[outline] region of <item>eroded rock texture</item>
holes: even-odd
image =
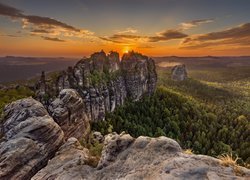
[[[182,81],[188,78],[186,67],[183,63],[182,65],[177,65],[173,67],[172,71],[171,78],[176,81]]]
[[[0,142],[0,179],[28,179],[32,177],[36,172],[47,164],[47,162],[54,154],[63,142],[64,133],[58,125],[49,115],[46,110],[41,103],[31,98],[26,98],[10,103],[4,110],[4,115],[2,127],[2,138]]]
[[[120,61],[119,54],[115,52],[110,52],[107,56],[103,51],[93,54],[89,57],[81,60],[73,67],[69,67],[67,71],[64,71],[58,74],[56,78],[45,81],[43,77],[38,85],[37,96],[40,101],[44,103],[47,108],[51,103],[56,98],[61,90],[70,88],[75,90],[79,93],[83,100],[85,109],[85,113],[90,120],[93,121],[104,120],[106,112],[111,112],[118,106],[122,105],[126,98],[136,101],[146,94],[151,94],[155,90],[157,78],[154,61],[151,59],[138,53],[132,52],[125,54]]]
[[[195,155],[185,154],[177,142],[169,138],[165,137],[151,138],[142,136],[135,139],[127,134],[119,134],[113,133],[105,136],[105,145],[102,152],[101,159],[96,169],[85,164],[89,160],[86,160],[86,151],[76,147],[72,147],[73,149],[61,152],[49,162],[48,166],[43,169],[32,178],[37,180],[44,179],[129,179],[167,179],[171,180],[176,179],[191,179],[193,180],[208,179],[212,180],[217,179],[250,179],[250,170],[242,167],[238,167],[237,171],[231,166],[227,167],[222,165],[220,160],[208,156],[200,155]],[[63,168],[65,164],[71,164],[64,168]],[[80,154],[78,160],[76,153]]]
[[[65,139],[67,139],[71,137],[75,137],[79,139],[86,136],[90,131],[90,127],[89,120],[85,112],[85,106],[81,97],[76,90],[72,89],[63,89],[59,94],[58,98],[55,99],[49,106],[48,110],[52,117],[60,126],[64,132]]]
[[[36,180],[41,179],[39,180],[54,179],[66,179],[64,180],[73,179],[80,179],[85,175],[81,172],[85,167],[87,168],[89,167],[85,165],[88,160],[89,156],[89,154],[88,149],[82,147],[78,141],[77,139],[72,137],[73,138],[69,138],[67,142],[61,147],[60,148],[56,155],[52,160],[48,162],[48,165],[39,172],[33,177],[32,176],[32,180]],[[90,166],[89,169],[91,170]]]

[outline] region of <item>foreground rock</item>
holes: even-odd
[[[64,132],[64,136],[66,140],[67,139],[71,137],[75,137],[79,139],[82,138],[86,137],[89,133],[90,131],[90,127],[89,120],[84,110],[85,109],[83,101],[80,95],[73,89],[63,89],[60,93],[58,97],[50,104],[49,108],[49,112],[54,120],[58,123]]]
[[[227,167],[222,165],[220,160],[207,156],[185,154],[177,142],[167,137],[151,138],[142,136],[135,139],[127,134],[119,134],[113,133],[105,137],[104,147],[101,158],[96,169],[86,164],[87,151],[78,147],[79,143],[76,147],[72,146],[70,150],[59,151],[59,154],[49,162],[48,166],[43,169],[32,178],[37,180],[44,179],[170,179],[190,179],[194,180],[207,179],[246,179],[250,178],[250,170],[240,167],[236,171],[234,167]],[[79,154],[79,160],[76,155],[76,154]],[[68,166],[64,167],[66,163]]]
[[[186,68],[184,64],[180,65],[177,65],[173,67],[172,71],[171,78],[176,81],[182,81],[188,78],[187,73],[187,72]]]
[[[140,99],[144,95],[153,93],[155,89],[157,78],[154,61],[152,59],[135,52],[131,52],[124,55],[120,62],[119,54],[115,52],[111,52],[106,55],[103,51],[92,54],[89,58],[85,58],[81,60],[73,67],[69,67],[67,70],[60,73],[55,77],[46,80],[43,73],[41,79],[37,85],[37,97],[47,108],[53,100],[56,98],[61,90],[70,88],[75,90],[79,93],[83,100],[86,114],[90,121],[104,120],[106,112],[112,112],[117,107],[123,104],[126,98],[129,98],[135,101]]]
[[[41,103],[31,98],[26,98],[10,103],[4,110],[4,116],[3,123],[1,128],[2,138],[0,144],[0,179],[28,179],[32,177],[35,173],[47,164],[47,162],[54,154],[63,142],[63,137],[64,135],[61,129],[48,114],[46,110]]]
[[[39,172],[32,178],[33,180],[42,179],[44,180],[49,179],[80,179],[85,175],[81,172],[84,170],[86,162],[88,162],[89,157],[90,158],[89,154],[88,149],[82,147],[76,138],[69,138],[67,142],[61,147],[54,158],[50,161],[49,161],[47,166]]]

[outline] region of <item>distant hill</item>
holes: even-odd
[[[40,75],[41,71],[45,71],[48,72],[60,70],[64,69],[69,66],[73,66],[80,58],[65,58],[61,57],[51,58],[29,57],[21,57],[7,56],[5,57],[0,57],[0,83],[4,83],[9,82],[20,80],[26,80],[34,77],[38,75]]]
[[[226,57],[227,56],[221,57],[210,56],[198,57],[182,57],[172,56],[169,56],[165,57],[154,57],[155,62],[158,67],[172,67],[178,64],[185,64],[190,68],[194,69],[201,68],[216,68],[235,67],[243,67],[250,66],[250,56]]]

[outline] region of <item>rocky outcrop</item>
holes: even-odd
[[[82,147],[78,141],[77,139],[72,137],[73,138],[69,138],[67,142],[61,147],[54,158],[48,162],[48,165],[40,171],[33,177],[32,176],[32,180],[36,180],[41,179],[39,180],[54,179],[81,179],[84,175],[81,171],[86,167],[87,169],[86,163],[90,157],[88,149]],[[91,170],[90,166],[89,169]]]
[[[182,81],[188,78],[187,73],[186,67],[183,63],[182,65],[177,65],[172,68],[172,71],[171,78],[176,81]]]
[[[75,137],[79,139],[88,135],[90,131],[90,127],[89,120],[84,110],[84,105],[83,101],[81,97],[77,92],[76,90],[72,89],[63,89],[59,94],[58,98],[57,98],[49,105],[48,110],[52,117],[60,126],[64,132],[65,139],[67,139],[71,137]]]
[[[47,164],[47,162],[54,154],[63,142],[63,138],[64,134],[60,127],[54,121],[49,115],[46,110],[41,103],[31,98],[26,98],[13,102],[4,108],[4,116],[1,129],[2,133],[2,137],[0,141],[0,179],[28,179],[32,177],[35,173]]]
[[[177,142],[169,138],[165,137],[152,138],[141,136],[136,139],[133,138],[129,135],[123,133],[119,135],[115,133],[105,136],[105,145],[102,152],[101,159],[96,169],[86,164],[89,160],[85,159],[88,157],[86,150],[81,150],[78,143],[77,147],[72,146],[72,149],[61,150],[49,163],[48,166],[41,170],[32,178],[37,180],[44,179],[170,179],[168,180],[177,179],[208,179],[212,180],[217,179],[250,179],[250,170],[242,167],[237,167],[237,171],[233,166],[224,166],[219,159],[213,158],[208,156],[200,155],[185,154]],[[78,142],[75,139],[74,142]]]
[[[154,61],[151,59],[138,53],[132,52],[125,54],[120,61],[119,54],[115,52],[110,52],[107,56],[102,50],[101,52],[92,54],[89,58],[82,59],[73,67],[69,67],[67,71],[61,72],[56,78],[48,80],[41,79],[37,86],[37,96],[40,101],[44,103],[47,108],[51,103],[56,98],[61,90],[70,88],[75,90],[79,93],[83,100],[85,109],[85,113],[90,120],[93,121],[103,120],[106,112],[112,112],[118,106],[122,105],[127,97],[136,101],[146,94],[150,94],[154,92],[156,85],[157,78]]]

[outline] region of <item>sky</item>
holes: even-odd
[[[108,52],[112,50],[121,53],[134,50],[150,56],[241,56],[250,55],[250,0],[87,0],[0,0],[0,56],[12,55],[15,56],[47,56],[74,57],[87,56],[94,52],[102,50]]]

